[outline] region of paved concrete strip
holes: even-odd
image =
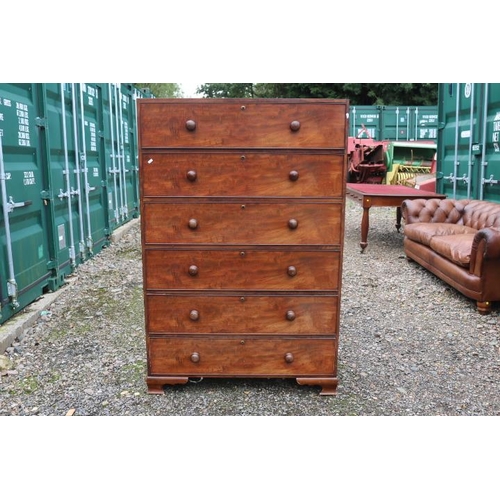
[[[0,328],[0,354],[4,353],[7,348],[17,339],[22,337],[25,331],[33,325],[43,311],[58,298],[61,293],[66,290],[68,285],[64,285],[56,291],[45,294],[5,322]]]

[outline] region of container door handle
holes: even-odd
[[[9,202],[7,204],[7,208],[8,212],[13,212],[14,209],[28,206],[32,204],[32,200],[28,200],[21,202],[14,202],[14,201],[11,195],[9,198]]]

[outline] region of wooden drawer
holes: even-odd
[[[243,152],[200,153],[194,152],[189,154],[174,152],[144,154],[141,159],[142,197],[179,196],[234,196],[313,197],[339,197],[343,196],[344,156],[327,154],[282,154]]]
[[[145,230],[145,244],[233,244],[287,245],[310,244],[339,245],[341,241],[342,203],[265,203],[243,200],[238,203],[144,203],[142,216]]]
[[[257,338],[241,336],[231,338],[209,337],[149,337],[148,342],[149,376],[157,376],[162,374],[193,376],[222,376],[226,375],[241,376],[291,376],[312,375],[316,376],[336,374],[336,362],[337,342],[336,338],[295,339],[291,338]]]
[[[348,108],[345,101],[326,100],[276,99],[141,99],[137,100],[140,148],[330,148],[346,149],[346,127]]]
[[[145,268],[145,289],[150,290],[202,290],[207,289],[234,290],[282,290],[286,291],[315,290],[337,290],[339,286],[340,251],[276,251],[247,249],[221,250],[194,250],[146,249],[143,256]]]
[[[218,296],[196,296],[148,295],[146,311],[147,331],[151,333],[238,334],[280,334],[297,335],[317,334],[330,335],[337,332],[338,295],[323,295],[305,296],[301,295],[275,296],[254,296],[246,294],[244,295]]]

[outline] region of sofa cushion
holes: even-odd
[[[405,236],[412,240],[423,244],[430,247],[431,239],[436,236],[458,235],[465,234],[469,234],[473,235],[476,234],[477,230],[470,227],[458,224],[433,222],[425,223],[427,222],[418,222],[405,225],[404,230]]]
[[[462,234],[433,236],[430,241],[430,248],[442,256],[463,267],[469,268],[472,244],[475,235],[472,232],[467,234]]]

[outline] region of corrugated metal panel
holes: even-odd
[[[439,85],[439,97],[438,110],[440,126],[438,133],[437,166],[437,191],[453,198],[469,198],[500,202],[500,83],[444,83]]]

